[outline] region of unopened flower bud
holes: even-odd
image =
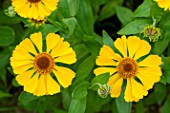
[[[99,88],[97,92],[99,96],[103,98],[107,98],[107,97],[110,92],[111,88],[108,84],[103,84],[105,85],[100,85]]]
[[[14,12],[14,7],[13,6],[9,6],[8,9],[7,8],[4,12],[7,16],[12,17],[14,17],[16,14],[15,10]]]

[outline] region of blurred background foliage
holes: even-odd
[[[45,27],[41,26],[38,28],[31,26],[27,19],[22,18],[17,15],[13,17],[8,17],[4,12],[11,4],[11,0],[0,0],[0,113],[169,113],[170,111],[170,46],[169,42],[170,38],[170,11],[165,11],[157,6],[156,2],[152,0],[60,0],[58,7],[47,19]],[[96,88],[89,88],[96,83],[100,83],[103,84],[108,82],[109,75],[105,74],[94,78],[93,69],[96,67],[95,60],[99,52],[100,47],[104,44],[112,46],[114,40],[122,35],[136,35],[143,38],[143,30],[146,25],[151,25],[153,22],[153,18],[156,19],[156,26],[161,29],[161,39],[156,42],[150,42],[152,49],[151,53],[160,55],[163,60],[162,69],[163,75],[161,78],[160,82],[155,84],[153,89],[149,90],[148,96],[136,103],[126,103],[123,98],[123,92],[120,97],[115,99],[109,97],[103,98],[97,95]],[[76,52],[78,61],[74,64],[70,66],[77,74],[73,81],[72,85],[66,89],[62,89],[61,93],[50,96],[37,97],[24,91],[17,83],[9,63],[11,54],[16,45],[31,34],[38,31],[42,31],[44,39],[47,33],[54,32],[59,34],[66,39],[65,40],[69,41]],[[149,41],[146,37],[145,40]]]

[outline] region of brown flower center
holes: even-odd
[[[44,52],[39,54],[35,57],[34,62],[34,67],[37,71],[39,74],[46,74],[50,72],[54,67],[54,59],[48,54]]]
[[[124,59],[120,61],[117,67],[118,73],[121,77],[125,78],[129,78],[133,77],[137,74],[138,66],[136,61],[132,58],[124,58]]]
[[[28,0],[29,2],[33,3],[37,3],[42,0]]]

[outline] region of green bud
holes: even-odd
[[[97,92],[99,96],[103,98],[107,98],[107,97],[111,90],[111,87],[107,84],[103,84],[105,85],[99,85],[99,88]]]
[[[13,6],[9,6],[8,9],[7,8],[4,12],[7,16],[12,17],[14,17],[16,14],[15,10],[14,12],[14,7]]]
[[[158,41],[159,37],[161,36],[160,29],[155,27],[156,26],[151,25],[147,25],[146,27],[145,25],[144,32],[144,37],[148,37],[150,41],[150,42],[154,42]]]

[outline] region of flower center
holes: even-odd
[[[137,74],[138,66],[136,61],[132,58],[124,58],[124,59],[120,61],[117,67],[118,73],[121,77],[125,78],[129,78],[133,77]]]
[[[39,74],[46,74],[50,72],[54,67],[54,59],[48,54],[44,52],[39,54],[35,57],[34,62],[34,67],[37,71]]]
[[[28,0],[29,2],[33,3],[37,3],[42,0]]]

